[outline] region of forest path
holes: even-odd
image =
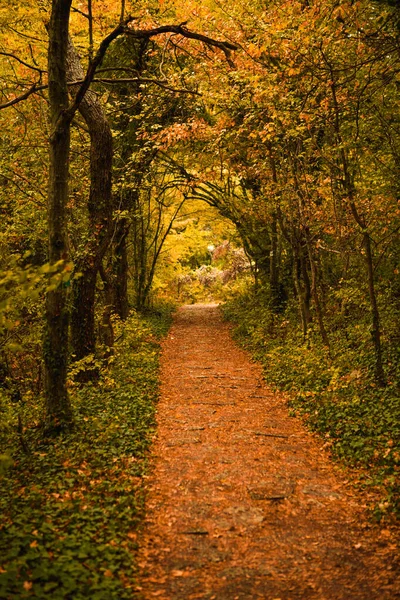
[[[318,438],[306,430],[299,420],[289,416],[282,396],[271,392],[262,380],[261,366],[251,362],[247,353],[237,347],[230,337],[228,325],[222,321],[218,308],[210,304],[181,307],[163,349],[161,398],[158,410],[158,435],[154,448],[154,468],[150,478],[146,520],[139,559],[142,572],[139,596],[144,599],[189,600],[195,599],[236,600],[261,598],[267,600],[371,600],[400,599],[400,576],[393,533],[370,524],[362,507],[362,496],[355,495],[339,471],[330,461]]]

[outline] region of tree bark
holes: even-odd
[[[272,305],[273,309],[277,311],[282,308],[282,300],[280,296],[278,250],[278,217],[277,212],[275,209],[272,213],[271,238],[270,269],[270,285]],[[273,154],[271,144],[268,144],[268,152],[272,178],[273,183],[276,187],[276,195],[279,196],[278,191],[278,178],[276,164]]]
[[[343,176],[341,180],[341,184],[348,199],[350,209],[355,221],[362,231],[367,273],[368,291],[370,303],[372,319],[372,339],[374,347],[375,361],[375,380],[378,385],[383,386],[386,384],[386,380],[383,365],[381,341],[381,331],[379,310],[376,295],[374,276],[373,259],[370,236],[368,230],[366,221],[363,215],[359,213],[355,200],[356,196],[356,192],[353,179],[350,171],[348,157],[345,150],[341,133],[340,120],[341,113],[337,96],[335,77],[330,63],[326,61],[330,69],[331,77],[331,89],[333,102],[335,110],[335,117],[334,128],[336,135],[338,144],[340,147],[339,153]]]
[[[306,339],[309,326],[312,320],[310,307],[311,295],[311,291],[310,282],[303,250],[296,243],[291,246],[294,252],[293,263],[293,279],[296,292],[298,299],[304,339]]]
[[[112,321],[113,304],[112,303],[112,288],[109,276],[104,269],[102,265],[99,270],[103,282],[104,290],[104,303],[102,317],[99,326],[99,338],[106,348],[105,358],[109,357],[112,353],[112,349],[114,345],[114,331]]]
[[[68,29],[71,0],[53,0],[51,17],[48,29],[49,37],[48,62],[50,120],[51,133],[50,137],[48,206],[49,248],[49,261],[52,265],[59,263],[61,267],[68,259],[67,224],[67,215],[70,139],[70,119],[65,116],[65,112],[68,107],[68,95],[66,69],[66,59],[68,39]],[[48,431],[56,431],[69,428],[73,421],[73,416],[66,385],[68,358],[68,341],[69,319],[67,304],[69,289],[60,283],[55,290],[48,291],[46,298],[46,326],[44,340],[46,418],[45,426]]]
[[[311,238],[309,230],[306,228],[305,235],[311,274],[311,289],[312,297],[314,301],[315,309],[319,326],[321,337],[324,344],[327,348],[330,356],[330,341],[325,326],[323,313],[318,288],[318,272],[313,250]]]
[[[303,245],[301,241],[301,232],[290,231],[284,222],[283,216],[281,211],[278,207],[277,213],[277,217],[280,228],[284,237],[288,243],[292,251],[293,256],[292,269],[292,274],[294,289],[298,300],[304,340],[306,339],[309,326],[312,320],[310,307],[311,295],[311,289],[306,260],[304,254]]]
[[[116,236],[116,241],[113,250],[113,257],[111,279],[111,299],[113,311],[123,320],[127,319],[129,312],[128,285],[128,270],[129,266],[127,248],[127,237],[129,233],[130,225],[128,219],[124,219],[117,225]]]
[[[282,301],[280,294],[279,269],[278,256],[278,237],[277,216],[275,210],[272,215],[271,234],[270,268],[270,284],[272,308],[277,312],[281,309]]]
[[[376,295],[374,275],[373,256],[371,244],[371,239],[364,218],[360,215],[354,202],[351,201],[350,206],[354,219],[362,230],[364,249],[365,247],[365,261],[367,273],[368,289],[371,310],[372,322],[371,334],[374,347],[375,359],[375,381],[380,386],[385,386],[386,382],[385,374],[383,366],[381,339],[381,331],[379,310]]]
[[[109,245],[112,227],[113,203],[111,189],[113,147],[111,129],[102,106],[95,92],[88,90],[80,103],[79,110],[88,126],[90,137],[90,189],[88,203],[88,211],[89,223],[85,245],[76,262],[75,269],[81,276],[74,281],[72,293],[71,336],[72,349],[75,361],[94,353],[96,340],[95,329],[95,294],[97,275],[106,251]],[[67,76],[69,81],[80,81],[85,77],[79,58],[70,38],[68,48]],[[77,94],[79,87],[70,86],[72,97]]]

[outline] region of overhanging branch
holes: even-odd
[[[32,70],[39,72],[40,74],[48,72],[45,70],[30,64],[26,62],[14,54],[8,52],[0,51],[0,56],[5,56],[11,58],[15,60],[24,66]]]
[[[138,39],[149,39],[158,35],[166,33],[174,33],[183,37],[200,41],[211,47],[215,47],[221,49],[224,53],[228,62],[231,67],[235,66],[231,58],[231,52],[237,50],[237,46],[227,41],[216,40],[205,35],[190,31],[183,25],[165,25],[157,28],[144,30],[134,30],[129,28],[125,29],[127,34]]]
[[[43,89],[43,86],[40,86],[36,83],[34,83],[27,91],[11,100],[5,103],[0,105],[0,110],[3,109],[7,108],[16,104],[26,99],[31,95],[40,89]]]
[[[171,86],[169,86],[167,82],[150,78],[119,78],[115,79],[109,78],[96,78],[92,80],[95,82],[110,84],[133,83],[143,83],[153,84],[158,86],[169,91],[176,93],[183,93],[201,96],[203,95],[199,92],[193,90],[182,88],[174,88]]]
[[[217,48],[223,51],[227,60],[231,67],[235,66],[231,58],[231,52],[237,49],[237,46],[227,41],[216,40],[205,35],[190,31],[183,24],[179,25],[167,25],[152,29],[136,30],[128,26],[137,18],[129,16],[124,22],[119,24],[101,43],[93,59],[90,63],[86,74],[83,80],[69,85],[80,83],[80,87],[71,106],[61,114],[60,119],[68,121],[72,120],[92,82],[97,81],[105,83],[127,83],[128,81],[139,83],[152,83],[173,92],[188,93],[196,95],[201,95],[193,90],[176,89],[169,86],[162,81],[146,78],[142,78],[127,80],[95,79],[96,72],[100,66],[111,43],[121,35],[130,35],[137,39],[149,39],[153,37],[167,33],[173,33],[189,39],[193,39],[204,43],[208,46]],[[0,110],[14,105],[26,99],[34,93],[47,88],[47,84],[42,84],[35,82],[27,91],[11,100],[0,105]],[[35,68],[41,73],[43,73],[42,69]]]
[[[90,63],[85,77],[77,93],[73,103],[64,114],[62,118],[71,121],[80,104],[95,76],[96,70],[101,64],[110,45],[115,39],[126,32],[127,25],[134,20],[134,17],[128,17],[124,23],[120,23],[101,43],[93,59]]]

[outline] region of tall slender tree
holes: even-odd
[[[67,223],[66,208],[68,200],[68,188],[70,145],[70,127],[72,116],[68,109],[69,101],[66,66],[71,0],[53,0],[48,31],[49,38],[48,55],[48,74],[50,122],[48,213],[49,243],[49,260],[51,265],[64,265],[68,260]],[[69,317],[67,304],[68,298],[68,289],[61,284],[46,293],[46,327],[44,343],[45,387],[48,429],[62,429],[70,426],[73,420],[72,412],[66,385],[68,358],[68,343]]]

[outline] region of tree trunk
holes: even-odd
[[[322,341],[327,348],[330,355],[330,341],[325,327],[323,314],[321,304],[318,288],[318,274],[316,262],[314,256],[309,230],[307,228],[305,234],[311,273],[311,292],[314,303]]]
[[[71,334],[72,349],[75,360],[79,360],[95,352],[95,292],[97,276],[101,263],[109,244],[111,235],[113,203],[111,189],[112,163],[113,154],[111,130],[103,109],[96,93],[88,90],[80,104],[79,110],[86,122],[90,133],[90,190],[88,204],[89,224],[85,246],[76,262],[75,269],[81,276],[74,281],[72,293]],[[84,74],[77,52],[69,39],[68,50],[68,65],[67,74],[69,82],[83,80]],[[71,86],[71,93],[74,97],[79,87]]]
[[[127,238],[129,231],[129,221],[124,219],[117,225],[116,238],[117,240],[113,249],[113,254],[111,292],[111,299],[113,310],[123,321],[128,317],[129,313],[128,284],[128,269],[129,267],[127,251]]]
[[[270,266],[270,284],[272,307],[274,311],[278,312],[281,307],[281,302],[279,284],[278,255],[278,239],[277,216],[274,210],[272,215],[271,236]]]
[[[385,375],[383,366],[381,342],[381,337],[380,318],[375,289],[373,261],[371,244],[371,240],[367,231],[365,230],[363,235],[363,239],[366,253],[366,262],[368,277],[368,288],[370,300],[372,317],[372,328],[371,332],[375,353],[375,379],[377,384],[381,386],[385,386]]]
[[[50,137],[48,207],[49,247],[49,262],[53,265],[57,263],[64,264],[68,259],[67,224],[67,213],[70,140],[70,120],[63,115],[68,106],[68,95],[66,71],[66,58],[68,38],[68,29],[71,0],[53,0],[51,16],[48,30],[49,34],[48,64],[50,117],[51,133]],[[73,421],[72,411],[66,385],[68,358],[68,338],[69,320],[67,304],[68,288],[61,284],[56,289],[48,292],[46,296],[46,325],[44,341],[45,388],[46,410],[46,429],[56,431],[70,427]]]
[[[272,304],[273,309],[277,311],[282,308],[282,300],[280,296],[278,250],[278,215],[275,209],[272,214],[271,241],[270,266],[270,285]],[[274,158],[271,144],[268,144],[269,161],[271,169],[272,180],[276,188],[276,193],[278,196],[278,178],[275,159]]]
[[[311,295],[311,287],[306,262],[303,250],[299,242],[295,242],[292,246],[294,252],[293,279],[295,288],[298,299],[304,339],[306,339],[309,326],[312,320],[310,307]]]
[[[363,242],[365,250],[365,261],[367,273],[368,291],[370,302],[372,321],[372,327],[371,334],[374,347],[375,359],[375,381],[380,386],[386,385],[386,380],[383,365],[381,341],[381,331],[379,310],[376,295],[374,276],[373,256],[370,237],[364,217],[360,215],[354,202],[355,201],[351,201],[350,205],[353,216],[355,220],[362,230],[363,238]]]
[[[112,288],[109,276],[104,269],[102,265],[99,270],[104,286],[104,304],[102,318],[99,327],[99,338],[106,348],[105,355],[105,359],[112,355],[112,349],[114,345],[114,332],[112,320],[113,305],[112,302]]]
[[[310,308],[311,292],[310,283],[307,266],[301,241],[301,234],[298,230],[296,236],[296,230],[290,231],[284,221],[280,208],[277,209],[277,217],[281,232],[291,248],[293,256],[292,263],[292,275],[295,293],[298,301],[304,339],[306,339],[309,325],[312,321]]]
[[[128,294],[128,271],[129,267],[127,247],[127,240],[131,227],[131,218],[123,218],[117,221],[115,232],[113,236],[113,244],[111,250],[111,257],[109,267],[112,304],[112,309],[121,319],[125,320],[128,316],[130,308]],[[139,194],[137,186],[136,189],[122,189],[118,207],[122,211],[131,214],[135,214],[135,207],[137,207]],[[135,183],[138,187],[142,178],[139,174]]]
[[[353,179],[350,172],[347,154],[345,150],[341,133],[340,122],[340,117],[341,113],[337,96],[336,83],[334,73],[331,65],[329,65],[331,76],[331,89],[335,112],[335,131],[340,148],[339,153],[343,175],[341,182],[349,202],[350,209],[355,221],[362,231],[367,271],[368,290],[372,317],[372,338],[374,346],[375,360],[375,380],[378,385],[384,386],[386,384],[382,358],[381,337],[380,318],[376,295],[374,277],[373,259],[370,236],[367,227],[366,219],[359,212],[355,203],[356,193]]]

